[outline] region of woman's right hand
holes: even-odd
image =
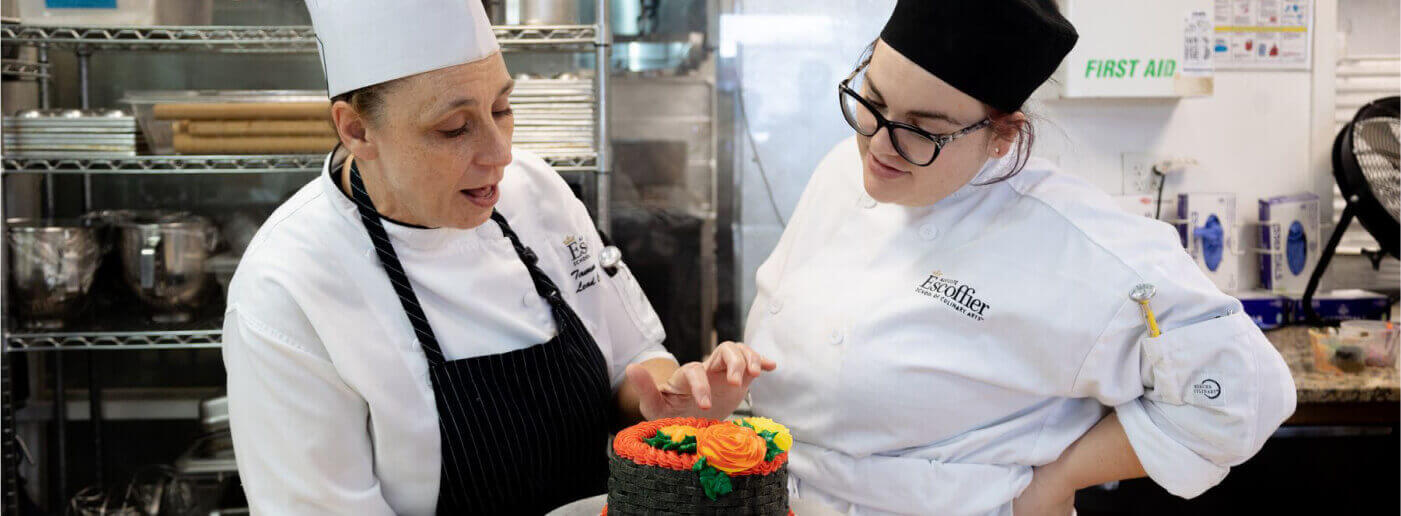
[[[631,365],[626,369],[627,381],[633,385],[639,395],[639,410],[646,420],[670,417],[702,417],[720,419],[727,417],[736,409],[747,393],[749,385],[765,371],[773,371],[777,364],[741,343],[724,342],[703,362],[691,362],[678,368],[666,382],[657,382],[645,368],[637,364]]]

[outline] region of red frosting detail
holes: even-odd
[[[683,454],[672,450],[666,451],[655,448],[647,444],[644,440],[655,436],[660,428],[672,425],[680,425],[691,426],[699,429],[718,424],[735,424],[731,422],[702,418],[666,418],[636,424],[621,431],[617,434],[613,445],[615,453],[620,457],[628,459],[638,464],[683,471],[692,469],[699,455],[690,453]],[[783,452],[770,461],[762,462],[748,469],[731,474],[730,476],[759,475],[767,475],[776,471],[786,462],[788,452]]]

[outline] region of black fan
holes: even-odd
[[[1304,294],[1302,305],[1309,322],[1316,323],[1320,320],[1312,306],[1312,300],[1321,279],[1343,235],[1355,217],[1380,245],[1380,250],[1370,255],[1374,269],[1385,256],[1400,257],[1398,253],[1401,225],[1398,220],[1401,209],[1401,172],[1398,168],[1401,153],[1401,97],[1392,96],[1380,99],[1363,106],[1349,123],[1342,128],[1335,140],[1332,153],[1333,173],[1346,205],[1311,277]]]

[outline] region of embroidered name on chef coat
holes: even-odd
[[[571,276],[576,282],[576,294],[598,284],[597,265],[592,263],[590,259],[591,255],[587,240],[579,236],[569,236],[564,239],[563,244],[569,254],[572,268]]]
[[[976,321],[983,321],[990,306],[980,298],[976,297],[977,290],[970,285],[959,280],[947,277],[940,271],[936,270],[930,273],[926,279],[915,288],[916,293],[935,299],[956,311]]]

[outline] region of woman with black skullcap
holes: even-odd
[[[1042,160],[1028,158],[1034,136],[1022,106],[1073,47],[1078,34],[1050,0],[900,0],[881,36],[837,92],[843,114],[857,135],[839,144],[820,162],[774,252],[757,272],[757,296],[748,317],[746,342],[756,351],[785,365],[752,385],[753,412],[785,422],[797,440],[790,453],[791,490],[796,497],[817,500],[848,514],[1071,514],[1075,489],[1145,474],[1176,496],[1193,497],[1221,481],[1230,467],[1250,458],[1295,407],[1295,390],[1285,362],[1232,298],[1219,291],[1192,263],[1169,224],[1121,212],[1108,196]]]

